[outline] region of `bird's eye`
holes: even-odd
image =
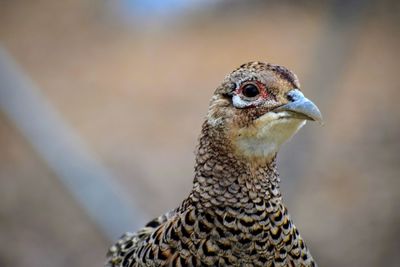
[[[256,85],[252,84],[248,84],[244,86],[242,90],[242,94],[246,97],[251,98],[258,96],[260,93],[259,89]]]

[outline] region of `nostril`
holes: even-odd
[[[288,95],[287,93],[287,98],[290,102],[294,102],[295,100],[295,96],[294,95],[289,93]]]
[[[299,89],[294,89],[290,91],[287,94],[287,98],[290,102],[294,102],[304,97],[304,96],[300,91]]]

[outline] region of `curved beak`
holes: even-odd
[[[291,117],[302,119],[315,121],[321,123],[323,120],[322,115],[317,106],[311,101],[305,97],[301,91],[297,89],[292,89],[287,95],[290,102],[273,110],[274,112],[278,112],[285,111],[289,113]]]

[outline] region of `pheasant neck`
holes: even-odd
[[[257,164],[235,154],[231,144],[223,130],[212,128],[208,125],[204,125],[200,139],[196,158],[195,173],[193,188],[190,198],[193,204],[202,208],[209,208],[216,207],[220,208],[227,207],[241,208],[252,207],[258,203],[276,203],[281,201],[281,195],[279,189],[279,177],[276,165],[276,156],[269,161],[262,164]]]

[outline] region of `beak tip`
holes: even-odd
[[[310,115],[313,115],[309,117],[313,120],[311,121],[313,121],[317,123],[322,126],[323,124],[324,126],[324,121],[321,113],[317,107],[317,106],[313,104],[313,109],[311,113],[310,111]]]

